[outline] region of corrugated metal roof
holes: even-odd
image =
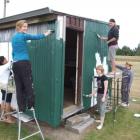
[[[65,13],[56,11],[51,9],[47,7],[46,8],[42,8],[42,9],[35,10],[28,12],[12,16],[0,19],[0,24],[6,23],[22,19],[28,19],[26,18],[36,17],[44,15],[53,14],[61,15],[72,16],[84,19],[90,20],[96,22],[104,23],[105,24],[109,24],[106,22],[97,20],[84,17],[82,17],[78,16]]]
[[[22,19],[26,19],[31,17],[35,17],[45,15],[54,13],[53,12],[53,11],[47,7],[47,8],[40,9],[28,12],[16,15],[4,18],[0,19],[0,24],[7,23],[13,21],[19,20]]]

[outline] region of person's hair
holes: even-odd
[[[130,63],[128,62],[124,63],[130,67],[134,66]]]
[[[28,23],[27,22],[26,20],[20,20],[16,22],[16,30],[19,31],[24,24],[24,23]]]
[[[102,74],[103,72],[104,74],[104,69],[102,65],[98,65],[96,68],[96,70],[100,70]]]
[[[5,57],[4,56],[0,56],[0,65],[4,65],[3,64]]]
[[[115,19],[110,19],[109,22],[113,22],[116,23]]]

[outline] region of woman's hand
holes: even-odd
[[[89,97],[95,96],[95,93],[92,93],[87,96]]]
[[[47,36],[52,33],[51,30],[49,30],[45,32],[44,35]]]
[[[105,102],[105,97],[102,97],[102,102]]]

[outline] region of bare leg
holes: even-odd
[[[1,111],[4,111],[5,109],[5,103],[3,101],[1,104]]]
[[[6,117],[5,122],[10,123],[15,123],[15,122],[10,114],[6,115]],[[5,110],[6,113],[10,113],[11,111],[11,107],[10,103],[6,103]]]
[[[116,65],[115,60],[112,60],[112,72],[116,72]]]

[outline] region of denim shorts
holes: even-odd
[[[116,52],[118,48],[118,45],[111,45],[113,46],[109,46],[108,55],[108,61],[114,61],[115,60]]]
[[[105,101],[106,102],[102,102],[103,94],[97,94],[97,106],[100,113],[100,117],[104,117],[105,115],[107,103],[107,95]]]

